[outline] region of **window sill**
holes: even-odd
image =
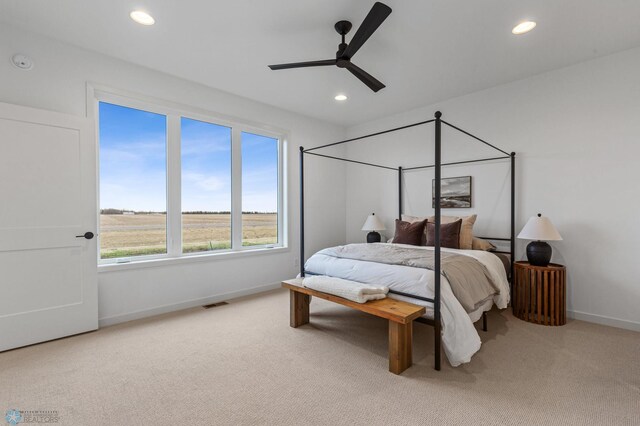
[[[272,254],[282,254],[290,251],[290,247],[267,247],[261,248],[214,253],[194,254],[184,255],[176,257],[168,257],[148,259],[132,260],[131,262],[123,263],[98,264],[98,273],[118,272],[128,270],[178,265],[191,263],[208,262],[263,255]]]

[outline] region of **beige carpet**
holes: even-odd
[[[288,326],[288,294],[281,290],[237,300],[227,305],[207,310],[199,308],[105,328],[99,331],[0,354],[0,415],[10,408],[22,410],[57,410],[63,425],[113,425],[272,424],[303,425],[374,424],[378,425],[457,424],[558,424],[613,425],[640,424],[640,334],[577,321],[555,328],[533,325],[514,318],[508,311],[490,313],[489,332],[481,334],[484,346],[468,365],[452,369],[446,362],[441,372],[433,371],[432,327],[415,324],[414,366],[398,377],[388,372],[386,321],[315,299],[312,303],[312,324],[294,330]]]

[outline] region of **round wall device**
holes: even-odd
[[[34,65],[32,59],[25,55],[21,54],[15,54],[12,58],[12,62],[16,67],[24,70],[28,70],[32,69]]]

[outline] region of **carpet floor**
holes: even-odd
[[[441,425],[535,425],[636,425],[640,424],[640,333],[571,320],[564,327],[545,327],[524,322],[512,316],[508,310],[489,313],[489,332],[480,332],[484,344],[469,364],[454,368],[445,362],[441,372],[433,370],[432,327],[416,324],[414,328],[414,365],[400,376],[387,372],[387,322],[316,298],[311,303],[311,323],[295,330],[288,325],[288,294],[283,289],[235,300],[213,309],[196,308],[109,327],[94,332],[0,353],[0,412],[11,409],[56,411],[61,425],[152,425],[217,424],[338,425],[347,424],[394,425],[436,424]]]

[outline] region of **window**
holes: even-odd
[[[245,132],[242,133],[242,245],[246,246],[278,244],[278,160],[279,156],[277,139]]]
[[[244,251],[269,247],[285,247],[282,189],[282,165],[283,137],[265,130],[183,109],[148,103],[102,92],[96,92],[99,129],[99,179],[100,209],[99,250],[101,264],[120,263],[153,258],[172,258],[213,253]]]
[[[100,148],[100,258],[106,259],[167,253],[166,186],[166,142],[167,138],[166,125],[166,116],[136,109],[100,102],[99,106],[100,122],[99,130]]]
[[[182,117],[181,121],[182,159],[182,249],[183,253],[208,251],[232,248],[231,208],[231,147],[231,128]]]

